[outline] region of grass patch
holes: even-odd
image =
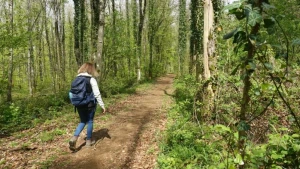
[[[54,134],[51,132],[44,132],[42,133],[41,133],[39,137],[42,143],[43,142],[48,142],[54,140]]]

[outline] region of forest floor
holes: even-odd
[[[38,168],[65,169],[69,168],[78,169],[153,169],[157,165],[156,160],[159,150],[159,143],[161,139],[162,132],[165,128],[167,119],[167,112],[172,102],[171,95],[173,91],[172,86],[174,75],[169,75],[160,78],[146,89],[136,91],[136,93],[118,101],[109,107],[109,113],[100,115],[99,110],[95,113],[93,138],[96,139],[96,144],[90,148],[84,147],[85,143],[84,138],[86,134],[86,128],[81,134],[77,143],[78,150],[72,153],[68,148],[68,142],[72,135],[77,125],[78,118],[76,114],[71,114],[62,118],[50,121],[32,129],[22,132],[22,134],[14,135],[4,138],[0,138],[0,168],[28,168],[33,169]]]

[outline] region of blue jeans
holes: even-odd
[[[94,108],[82,109],[78,109],[77,108],[80,119],[80,122],[77,127],[75,131],[74,136],[79,136],[82,131],[87,123],[87,138],[85,139],[90,140],[92,138],[93,126],[93,121],[96,108],[96,105]]]

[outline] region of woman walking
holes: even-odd
[[[96,110],[97,104],[97,102],[102,109],[104,114],[106,112],[104,104],[101,97],[100,91],[98,87],[98,84],[95,78],[95,77],[99,76],[93,64],[88,62],[86,62],[79,68],[77,78],[80,77],[84,77],[86,81],[86,91],[88,91],[92,92],[94,96],[96,101],[90,103],[84,106],[76,107],[77,110],[79,115],[80,121],[80,122],[77,127],[72,138],[71,138],[69,142],[69,146],[70,150],[75,151],[76,149],[76,143],[79,136],[83,129],[84,129],[85,125],[87,125],[87,129],[86,146],[92,146],[95,142],[95,140],[92,140],[93,124],[94,115]]]

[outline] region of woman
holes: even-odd
[[[91,146],[96,142],[92,139],[93,125],[93,121],[96,108],[97,104],[89,104],[89,106],[78,108],[77,106],[78,113],[80,118],[80,122],[77,127],[75,131],[74,136],[70,139],[69,144],[69,146],[70,150],[75,151],[76,149],[76,142],[80,134],[84,128],[87,123],[87,129],[86,146]],[[88,62],[86,63],[85,63],[79,68],[77,77],[78,76],[84,76],[90,79],[89,82],[90,85],[86,85],[92,88],[92,91],[98,103],[103,110],[103,113],[107,112],[106,111],[101,96],[96,79],[93,77],[95,77],[99,76],[93,64]]]

